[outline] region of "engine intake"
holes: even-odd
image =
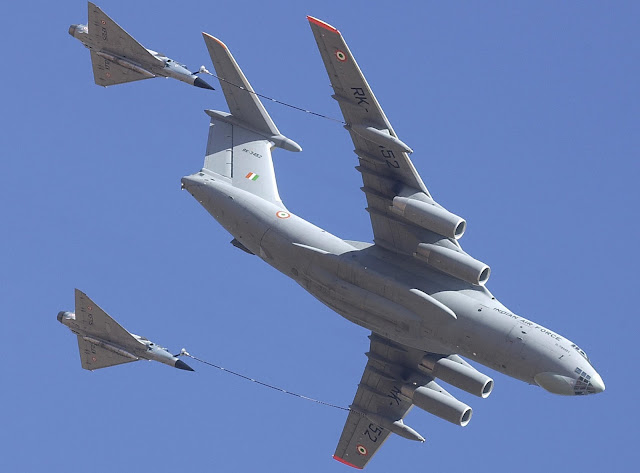
[[[432,414],[457,425],[466,426],[470,421],[472,414],[472,409],[467,405],[459,401],[444,390],[436,383],[432,381],[426,385],[418,387],[414,385],[405,385],[401,387],[401,392],[405,397],[409,398],[414,405]]]
[[[424,261],[431,266],[456,278],[470,283],[476,285],[484,286],[488,280],[490,275],[490,267],[482,262],[477,260],[466,254],[447,248],[437,245],[425,243],[420,243],[417,248],[414,256],[419,259]]]
[[[489,396],[493,388],[493,380],[469,365],[454,360],[455,355],[440,358],[432,355],[426,355],[422,360],[419,366],[420,370],[447,383],[457,387],[471,394],[484,398]]]
[[[462,218],[442,208],[428,202],[399,196],[395,196],[393,200],[392,210],[400,215],[404,218],[419,226],[443,236],[456,239],[461,238],[465,231],[466,227],[466,221]]]

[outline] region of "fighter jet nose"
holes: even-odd
[[[196,371],[193,369],[181,360],[177,359],[174,366],[179,369],[190,371]]]
[[[71,36],[75,36],[75,32],[78,25],[72,24],[69,28],[69,30],[68,31]]]
[[[215,90],[214,88],[201,78],[197,77],[194,82],[193,85],[204,89]]]
[[[57,316],[57,320],[61,323],[62,323],[62,319],[65,313],[65,311],[60,311]]]

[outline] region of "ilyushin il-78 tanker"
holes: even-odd
[[[214,90],[211,86],[196,74],[207,70],[203,67],[195,73],[190,72],[187,67],[158,52],[145,48],[93,3],[88,2],[88,21],[86,25],[74,24],[69,27],[69,34],[83,43],[90,51],[95,83],[103,87],[157,77],[170,77],[201,88]]]
[[[207,110],[210,122],[204,168],[182,179],[182,185],[234,238],[232,244],[256,256],[288,276],[334,311],[371,332],[368,360],[333,458],[355,468],[363,468],[391,433],[419,442],[425,439],[402,420],[413,405],[462,427],[470,422],[472,409],[452,396],[439,383],[444,382],[485,399],[493,390],[494,380],[472,367],[463,357],[559,395],[574,396],[601,393],[606,387],[584,351],[565,337],[511,312],[485,288],[491,268],[463,251],[459,243],[467,222],[435,202],[410,159],[411,148],[398,138],[339,31],[321,20],[308,18],[334,92],[355,147],[375,243],[342,240],[289,211],[279,197],[270,151],[276,147],[299,152],[301,146],[280,133],[226,46],[214,37],[203,35],[221,84],[230,112]]]

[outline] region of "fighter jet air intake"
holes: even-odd
[[[423,436],[403,422],[412,405],[457,425],[466,426],[471,420],[472,408],[456,399],[439,384],[445,382],[484,399],[491,394],[494,381],[469,364],[463,357],[558,395],[579,396],[604,392],[605,385],[584,351],[569,339],[509,310],[485,287],[490,275],[490,267],[463,251],[459,241],[465,232],[466,220],[437,204],[410,160],[411,148],[397,136],[338,29],[318,19],[307,17],[319,51],[355,149],[374,236],[374,243],[344,240],[325,231],[288,210],[278,194],[271,153],[275,147],[301,152],[299,144],[280,133],[225,44],[207,33],[203,35],[230,111],[207,110],[210,121],[204,166],[200,171],[182,178],[182,185],[233,237],[232,245],[256,256],[290,278],[339,315],[371,332],[366,364],[333,458],[355,468],[364,468],[391,433],[422,442]]]
[[[80,290],[75,289],[75,312],[63,311],[59,312],[57,316],[58,321],[69,328],[77,337],[82,368],[92,371],[98,369],[136,361],[143,359],[153,361],[157,361],[182,370],[194,371],[191,367],[164,348],[143,337],[129,332],[121,326]]]
[[[178,63],[162,54],[145,48],[93,3],[88,2],[88,21],[86,25],[78,24],[69,26],[69,34],[83,43],[90,51],[95,83],[103,87],[157,77],[170,77],[201,88],[213,90],[211,86],[196,74],[207,70],[201,67],[199,71],[194,73],[190,72],[186,66]]]

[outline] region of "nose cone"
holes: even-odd
[[[196,371],[194,370],[184,362],[178,359],[176,361],[174,366],[179,369],[190,371]]]
[[[565,395],[580,395],[595,394],[603,392],[605,388],[604,382],[598,373],[594,370],[589,374],[579,368],[576,368],[574,377],[565,376],[550,372],[544,372],[539,374],[534,377],[535,382],[544,389],[554,394]]]
[[[593,393],[600,393],[604,391],[605,389],[605,385],[600,375],[596,372],[592,375],[590,382],[595,392]]]
[[[62,320],[65,313],[65,311],[60,311],[57,316],[57,320],[61,323],[62,323]]]
[[[201,78],[197,77],[194,81],[193,85],[200,88],[212,90],[216,90],[214,88]]]
[[[68,31],[71,36],[75,36],[75,32],[78,25],[73,24],[72,26],[71,24]]]

